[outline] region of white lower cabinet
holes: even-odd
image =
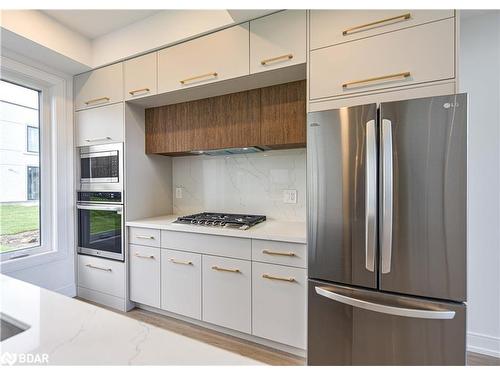
[[[160,307],[160,249],[152,247],[135,245],[130,244],[129,247],[130,273],[130,299],[135,302],[141,303],[158,308]]]
[[[161,308],[168,311],[178,314],[201,320],[201,293],[202,256],[195,253],[162,249],[161,252]]]
[[[98,292],[120,298],[124,298],[125,294],[125,264],[122,262],[84,255],[78,254],[78,286]]]
[[[306,349],[306,313],[307,305],[306,301],[307,279],[306,269],[254,262],[252,262],[252,292],[253,296],[252,309],[252,334],[264,338],[302,349]]]
[[[203,255],[203,321],[250,334],[251,332],[251,262],[249,261]]]

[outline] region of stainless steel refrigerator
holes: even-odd
[[[310,113],[308,117],[307,138],[308,220],[308,365],[465,365],[466,316],[466,259],[467,95],[453,95],[365,105]]]

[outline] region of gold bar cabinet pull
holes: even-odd
[[[262,277],[267,279],[274,280],[290,282],[294,282],[296,281],[295,278],[291,277],[284,277],[274,276],[266,274],[263,274]]]
[[[137,93],[141,93],[142,92],[144,94],[148,93],[151,90],[148,88],[140,88],[142,89],[138,89],[130,91],[129,90],[129,94],[133,96],[137,94]]]
[[[138,253],[133,254],[137,257],[142,258],[149,259],[153,259],[156,258],[152,255],[142,255]]]
[[[262,253],[265,254],[270,255],[285,256],[294,257],[295,255],[295,253],[291,252],[279,252],[268,250],[263,250]]]
[[[385,80],[397,78],[407,78],[411,76],[411,72],[403,72],[399,73],[376,77],[360,80],[347,82],[342,84],[342,87],[345,89],[349,87],[349,86],[361,84],[374,82],[377,81]]]
[[[190,261],[185,261],[177,260],[173,258],[168,259],[173,263],[177,264],[188,265],[192,265],[194,264]]]
[[[191,77],[178,81],[182,84],[185,84],[190,82],[191,81],[209,77],[217,78],[218,74],[217,72],[211,72],[209,73],[208,73],[201,75]]]
[[[224,268],[217,266],[212,266],[211,268],[214,270],[218,271],[231,272],[236,273],[240,273],[240,270],[238,269],[232,269]]]
[[[101,98],[97,98],[89,100],[85,102],[86,105],[90,105],[90,104],[102,101],[108,101],[111,99],[108,97],[99,97]]]
[[[380,25],[380,24],[398,20],[404,21],[410,19],[411,17],[411,13],[407,13],[396,16],[384,19],[365,24],[353,27],[350,28],[343,31],[342,34],[344,36],[348,35],[350,33],[374,26]]]
[[[267,59],[261,61],[261,65],[268,65],[268,64],[283,60],[289,60],[293,59],[293,54],[286,54],[284,55],[283,55]]]

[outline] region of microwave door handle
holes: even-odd
[[[77,204],[77,209],[88,210],[110,211],[122,212],[122,207],[120,206],[116,207],[112,206],[89,205],[85,205]]]
[[[381,273],[384,274],[390,273],[391,269],[392,247],[393,213],[393,153],[392,130],[392,124],[390,120],[386,119],[382,119],[382,131],[381,135],[382,159],[381,167],[382,171],[382,190],[381,194],[382,200],[382,215],[381,232]]]
[[[320,287],[316,286],[315,290],[317,294],[337,302],[354,307],[379,313],[405,317],[425,319],[444,320],[453,319],[455,316],[455,311],[437,309],[433,310],[429,309],[418,309],[381,304],[352,297]]]

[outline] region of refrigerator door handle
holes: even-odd
[[[366,123],[366,157],[365,180],[365,268],[369,271],[374,272],[375,268],[376,227],[377,198],[376,193],[377,176],[376,145],[375,120],[371,120]]]
[[[405,317],[426,319],[445,320],[453,319],[455,315],[455,311],[445,310],[430,310],[416,309],[379,304],[347,296],[316,286],[315,290],[317,294],[340,303],[367,310],[380,313]]]
[[[392,132],[392,124],[390,120],[386,119],[382,119],[382,138],[381,143],[382,153],[382,205],[381,240],[381,273],[385,274],[389,273],[391,269],[392,247],[393,205],[393,155]]]

